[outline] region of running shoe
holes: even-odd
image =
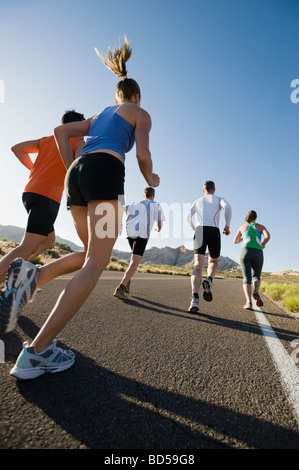
[[[190,308],[189,306],[188,312],[193,313],[197,313],[199,310],[199,299],[195,298],[194,296],[191,301]]]
[[[22,309],[30,302],[32,302],[37,289],[36,274],[38,272],[38,268],[33,264],[28,262],[23,259],[17,259],[11,263],[7,275],[6,287],[5,291],[0,294],[0,333],[7,333],[11,331],[15,328],[17,321]]]
[[[211,285],[212,283],[210,279],[208,278],[206,279],[204,279],[202,283],[202,286],[204,290],[203,295],[204,300],[211,302],[213,298],[211,290]]]
[[[124,286],[123,284],[124,290],[127,294],[130,294],[130,290],[131,280],[129,280],[127,286]]]
[[[262,307],[263,306],[263,302],[261,298],[260,297],[259,293],[256,291],[253,292],[253,297],[256,301],[256,305],[259,307]]]
[[[124,300],[128,299],[128,298],[127,294],[125,290],[125,286],[121,285],[115,289],[115,290],[113,294],[115,296],[122,300]]]
[[[33,379],[46,373],[54,373],[63,371],[69,368],[74,364],[75,358],[75,353],[70,350],[64,350],[56,345],[56,340],[54,340],[52,344],[42,353],[36,353],[34,347],[30,347],[27,341],[23,343],[23,348],[14,366],[10,371],[10,375],[20,379]]]
[[[247,302],[243,307],[245,309],[251,310],[252,308],[252,303],[251,302]]]

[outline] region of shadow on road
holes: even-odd
[[[266,334],[262,332],[260,327],[257,323],[249,322],[251,323],[244,322],[241,316],[240,321],[218,316],[212,313],[210,314],[200,312],[195,314],[175,307],[153,301],[145,298],[135,296],[125,301],[133,307],[137,307],[140,311],[145,310],[162,314],[180,316],[184,318],[188,318],[193,321],[213,323],[226,328],[262,335]],[[298,338],[298,332],[291,331],[276,327],[271,327],[279,339],[287,341],[291,343],[293,340]],[[270,331],[269,333],[270,337],[272,334]],[[268,314],[268,311],[263,313]],[[252,312],[253,316],[254,312]]]
[[[264,449],[275,448],[286,449],[299,448],[298,433],[262,419],[240,413],[227,407],[186,396],[164,388],[158,388],[119,374],[100,365],[100,357],[97,362],[76,351],[76,362],[71,369],[59,374],[47,374],[37,379],[29,381],[17,381],[17,389],[23,398],[39,409],[71,438],[63,442],[57,441],[57,448],[71,448],[82,447],[93,449],[218,449],[243,448]],[[130,300],[130,305],[164,314],[189,316],[180,309],[168,306],[141,298]],[[261,334],[257,326],[208,315],[190,316],[190,320],[195,321],[221,323],[225,328],[248,329],[252,332]],[[21,348],[21,338],[16,331],[6,336],[6,353],[11,358],[16,358]],[[37,334],[38,328],[33,321],[25,317],[20,317],[19,326],[31,339]],[[39,429],[43,424],[33,421],[33,433]],[[47,440],[39,442],[39,447],[47,448]],[[287,337],[291,332],[284,332]]]
[[[69,435],[73,438],[62,443],[57,440],[57,448],[69,448],[83,447],[91,449],[184,449],[279,448],[289,449],[298,447],[298,434],[267,421],[239,413],[225,407],[192,398],[164,389],[159,389],[113,372],[76,351],[76,361],[73,367],[67,371],[57,374],[47,374],[31,381],[17,381],[17,387],[22,397],[39,409]],[[32,419],[34,432],[34,426],[40,429],[41,423],[26,415],[23,419]],[[33,322],[28,321],[27,326],[35,330]],[[47,440],[38,446],[47,449]],[[15,344],[16,340],[15,334],[10,340]],[[13,346],[11,351],[13,355],[17,346]]]

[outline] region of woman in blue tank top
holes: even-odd
[[[96,50],[100,58],[108,68],[120,78],[116,88],[115,105],[107,108],[95,116],[83,121],[57,127],[54,132],[56,140],[63,162],[68,170],[65,182],[67,201],[77,232],[85,247],[85,251],[74,253],[52,263],[51,275],[48,269],[41,269],[36,278],[39,286],[61,274],[79,270],[60,296],[48,320],[31,344],[24,347],[11,374],[23,378],[32,378],[52,370],[60,371],[70,367],[74,362],[74,353],[58,348],[61,355],[59,364],[50,363],[46,357],[55,358],[57,354],[56,337],[90,295],[109,261],[112,249],[117,238],[123,213],[124,175],[125,154],[136,144],[136,156],[140,170],[148,185],[154,187],[159,185],[159,176],[154,173],[149,145],[149,135],[151,127],[151,117],[140,105],[140,88],[135,80],[127,77],[126,62],[131,56],[130,44],[125,36],[124,44],[113,51],[109,48],[106,59]],[[68,138],[87,136],[86,144],[81,155],[74,163]],[[25,365],[33,358],[38,361],[46,348],[47,352],[43,360],[48,362],[41,367],[36,366],[33,371]]]
[[[245,219],[246,223],[239,228],[234,239],[235,244],[243,242],[240,255],[240,260],[243,276],[243,287],[246,300],[245,309],[252,309],[251,292],[251,282],[253,282],[253,297],[256,301],[258,307],[264,306],[262,300],[259,294],[260,284],[261,283],[260,279],[263,263],[263,250],[270,238],[270,234],[265,226],[256,223],[257,213],[253,211],[249,211]]]

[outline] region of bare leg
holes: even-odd
[[[72,253],[45,265],[41,268],[36,276],[38,287],[40,287],[51,280],[59,276],[79,270],[84,263],[86,254],[86,249],[88,242],[87,213],[87,207],[77,206],[73,206],[71,212],[76,230],[78,235],[85,247],[85,251]]]
[[[138,267],[142,260],[142,256],[134,254],[132,254],[129,266],[126,271],[121,282],[124,286],[127,286],[128,283],[132,277],[135,273]]]
[[[202,279],[202,272],[204,265],[205,260],[205,256],[200,254],[195,254],[194,257],[194,265],[193,270],[191,276],[191,284],[192,294],[196,293],[198,294]]]
[[[56,336],[66,325],[86,300],[95,287],[102,272],[108,264],[112,249],[116,240],[118,232],[118,201],[110,201],[112,209],[108,215],[105,215],[108,224],[114,224],[115,230],[114,236],[99,238],[96,233],[96,225],[104,215],[96,215],[96,208],[100,201],[92,201],[88,204],[87,213],[88,235],[88,246],[84,264],[80,271],[75,275],[66,288],[61,294],[57,302],[48,319],[32,343],[37,352],[41,352],[47,348],[52,342]],[[85,208],[78,207],[72,213],[78,223]],[[77,220],[78,213],[80,216]]]
[[[40,235],[26,232],[20,245],[6,255],[1,259],[0,266],[0,283],[5,281],[7,271],[11,263],[17,258],[22,258],[29,261],[33,259],[44,251],[52,246],[55,240],[55,232],[50,233],[47,237]]]
[[[213,280],[218,270],[218,262],[219,258],[211,258],[210,256],[209,260],[207,274],[207,276],[212,278]]]
[[[81,268],[85,260],[86,252],[82,251],[83,252],[76,252],[66,255],[59,259],[49,263],[43,266],[39,271],[36,276],[38,288],[42,286],[56,277],[74,272]]]
[[[243,284],[243,288],[246,300],[247,305],[248,304],[251,304],[251,284]]]
[[[253,290],[257,292],[259,292],[261,281],[258,279],[253,279]]]

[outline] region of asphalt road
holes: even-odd
[[[291,393],[282,380],[283,372],[276,364],[257,318],[256,312],[243,310],[244,301],[241,281],[216,279],[213,290],[214,296],[213,302],[200,301],[201,313],[196,315],[187,312],[190,300],[190,278],[186,277],[137,273],[133,279],[130,300],[124,302],[111,296],[121,277],[122,273],[106,271],[91,296],[61,334],[61,343],[76,351],[76,362],[72,368],[59,374],[47,374],[31,381],[19,381],[8,374],[19,353],[24,340],[33,338],[47,317],[59,294],[69,280],[67,276],[54,280],[45,286],[21,317],[15,332],[0,336],[5,348],[5,362],[0,364],[1,395],[0,410],[0,449],[154,449],[158,450],[179,449],[299,449],[298,415],[291,399],[298,398],[298,364],[292,360],[296,373]],[[289,358],[294,351],[292,341],[299,338],[299,319],[291,317],[269,300],[264,298],[263,314],[271,326],[267,334],[271,339],[273,330]]]

